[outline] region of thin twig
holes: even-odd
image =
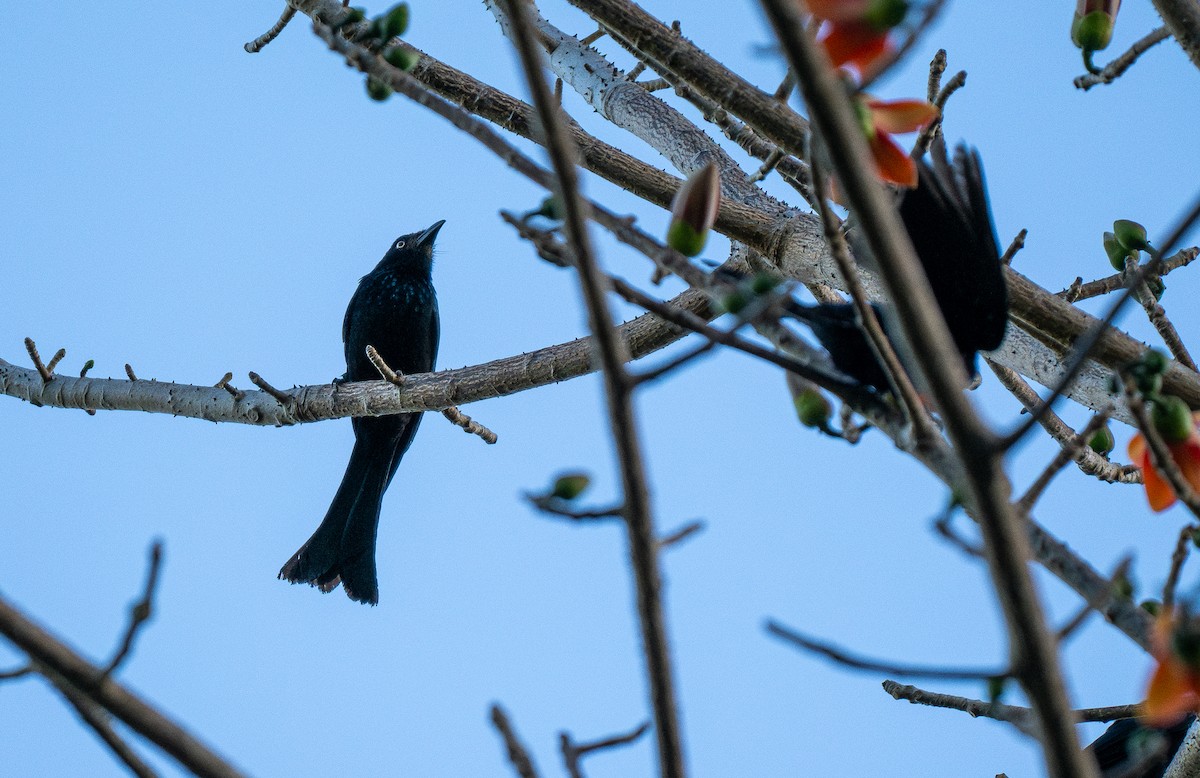
[[[1057,642],[1061,644],[1067,640],[1086,623],[1087,619],[1096,609],[1092,603],[1085,603],[1075,615],[1056,631],[1055,637]],[[1128,584],[1128,573],[1132,563],[1132,557],[1127,556],[1119,561],[1109,579],[1110,586],[1116,591],[1120,581]]]
[[[1133,260],[1128,260],[1124,274],[1129,284],[1137,283],[1136,296],[1150,322],[1155,328],[1174,358],[1189,369],[1196,373],[1197,367],[1174,325],[1170,320],[1145,279],[1138,281],[1133,278]]]
[[[765,628],[768,632],[803,650],[823,656],[841,665],[856,669],[903,677],[914,677],[947,680],[965,680],[976,681],[1009,676],[1009,671],[973,668],[967,669],[895,664],[854,655],[836,646],[804,635],[773,621],[768,621]]]
[[[25,337],[24,343],[31,360],[42,379],[43,383],[47,383],[53,379],[53,375],[42,362],[40,355],[32,338]]]
[[[494,704],[491,709],[491,721],[501,736],[505,744],[509,760],[517,774],[521,778],[538,778],[538,774],[526,748],[520,741],[513,728],[506,713],[500,705]]]
[[[1056,293],[1056,295],[1071,303],[1096,297],[1126,288],[1127,281],[1123,273],[1115,273],[1105,277],[1085,283],[1079,278],[1066,289]],[[1187,266],[1200,255],[1200,247],[1189,247],[1181,250],[1171,257],[1164,260],[1158,273],[1147,278],[1147,283],[1162,278],[1174,270]]]
[[[497,434],[461,411],[457,406],[452,406],[441,411],[442,415],[450,422],[462,428],[465,432],[478,436],[488,444],[495,444],[498,439]]]
[[[257,53],[274,40],[294,17],[296,10],[292,5],[286,5],[278,21],[268,30],[257,38],[245,44],[243,49],[248,53]]]
[[[105,743],[116,758],[127,767],[132,774],[138,778],[157,778],[157,773],[139,757],[129,744],[120,737],[110,723],[108,715],[97,705],[66,683],[54,685],[64,698],[75,710],[82,721]]]
[[[950,97],[966,84],[967,75],[966,71],[959,71],[944,85],[939,93],[931,100],[938,109],[938,115],[922,129],[914,143],[913,150],[910,156],[917,157],[923,156],[940,133],[944,122],[945,107]]]
[[[1169,573],[1162,591],[1162,607],[1165,612],[1171,612],[1174,607],[1176,589],[1181,575],[1182,569],[1200,526],[1193,524],[1188,524],[1181,529],[1171,559]]]
[[[405,375],[390,368],[375,348],[371,345],[367,345],[365,349],[366,355],[383,379],[398,387],[402,387],[405,382]]]
[[[586,227],[586,211],[579,194],[574,151],[560,112],[547,88],[541,53],[537,46],[525,0],[505,0],[504,4],[511,27],[511,38],[518,53],[545,136],[545,146],[556,176],[556,191],[563,206],[565,234],[575,260],[575,266],[602,368],[611,427],[621,472],[629,550],[634,577],[643,645],[658,744],[659,769],[662,778],[682,778],[686,773],[668,638],[662,604],[657,539],[642,458],[640,437],[633,406],[632,385],[624,368],[625,346],[618,338],[605,296],[607,285],[593,255]]]
[[[1016,509],[1020,512],[1029,512],[1053,479],[1067,464],[1078,458],[1078,454],[1088,443],[1090,439],[1109,419],[1109,411],[1103,411],[1090,419],[1087,425],[1075,435],[1067,444],[1062,446],[1059,451],[1022,497],[1017,500]]]
[[[625,510],[624,505],[618,505],[595,509],[576,509],[568,507],[569,503],[563,499],[550,494],[540,494],[526,493],[524,497],[532,505],[540,511],[556,517],[564,518],[577,523],[585,523],[598,522],[622,518]]]
[[[84,659],[67,646],[29,619],[5,600],[0,597],[0,632],[19,650],[28,655],[35,665],[58,677],[161,749],[194,774],[203,778],[240,778],[240,771],[163,714],[140,699],[110,677],[98,683],[102,670]]]
[[[151,546],[146,581],[140,598],[130,609],[129,621],[119,646],[109,663],[103,668],[101,680],[115,672],[130,655],[136,638],[144,624],[153,616],[153,600],[157,587],[162,558],[163,543],[157,539]]]
[[[1158,43],[1170,37],[1170,31],[1164,26],[1154,30],[1134,43],[1128,50],[1113,60],[1098,72],[1085,74],[1075,78],[1073,83],[1076,87],[1086,91],[1097,85],[1111,83],[1122,74],[1144,53]]]
[[[882,684],[885,691],[895,699],[908,701],[912,703],[963,711],[974,717],[990,718],[1016,724],[1020,722],[1032,727],[1032,712],[1029,708],[979,700],[953,695],[930,692],[914,686],[901,684],[887,679]],[[1106,722],[1136,717],[1140,707],[1135,704],[1126,705],[1079,709],[1071,711],[1073,720],[1079,723],[1090,722]]]
[[[560,732],[560,747],[566,769],[570,778],[583,778],[583,773],[580,764],[582,757],[590,753],[632,743],[636,741],[651,728],[650,722],[646,722],[627,733],[612,736],[598,740],[579,744],[574,743],[569,733],[565,732]]]
[[[865,91],[878,79],[894,67],[904,56],[910,52],[918,41],[936,20],[945,5],[945,0],[933,0],[925,5],[924,12],[920,20],[912,26],[901,44],[887,55],[875,61],[863,78],[860,89]]]
[[[295,403],[294,397],[274,387],[266,381],[261,376],[251,370],[247,375],[253,383],[287,408],[293,407]]]
[[[1027,229],[1022,228],[1008,246],[1001,258],[1001,263],[1006,266],[1011,265],[1014,257],[1024,247],[1028,232]]]
[[[1173,250],[1186,232],[1200,216],[1200,195],[1197,195],[1190,209],[1161,243],[1159,249],[1151,249],[1152,258],[1141,266],[1121,295],[1110,306],[1104,317],[1079,337],[1064,362],[1068,367],[1039,409],[1031,413],[1028,419],[998,442],[1002,451],[1010,448],[1022,439],[1038,421],[1041,414],[1045,413],[1065,392],[1082,370],[1091,352],[1107,332],[1112,323],[1139,286],[1156,274],[1160,273],[1164,255]]]
[[[27,664],[10,670],[0,671],[0,681],[14,680],[28,676],[34,672],[32,665]]]
[[[678,544],[705,529],[705,522],[698,520],[688,523],[678,529],[659,539],[658,545],[661,550]]]
[[[1078,449],[1075,461],[1081,471],[1102,481],[1135,484],[1143,483],[1140,471],[1135,465],[1123,465],[1107,460],[1087,446]],[[1016,372],[988,359],[987,363],[1004,387],[1020,401],[1027,413],[1032,413],[1042,406],[1042,400],[1028,383]],[[1053,410],[1042,413],[1039,423],[1048,434],[1063,447],[1071,445],[1075,438],[1075,432]]]
[[[716,341],[710,339],[652,369],[632,375],[632,379],[638,386],[653,382],[708,353],[717,345]]]

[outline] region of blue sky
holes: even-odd
[[[435,417],[426,420],[385,501],[379,551],[382,605],[373,609],[274,580],[277,569],[318,524],[341,476],[352,438],[346,421],[268,430],[133,413],[83,414],[0,399],[1,592],[92,658],[110,654],[142,578],[151,539],[167,544],[157,612],[120,677],[253,774],[508,775],[487,707],[501,700],[547,776],[558,774],[557,731],[588,739],[631,728],[648,717],[623,536],[617,526],[574,528],[537,516],[519,497],[566,468],[592,471],[597,504],[617,493],[599,380],[589,377],[465,408],[501,435],[491,448]],[[34,337],[46,355],[66,346],[65,373],[94,358],[94,375],[120,377],[128,361],[141,377],[201,385],[254,370],[279,387],[325,382],[343,371],[339,323],[358,277],[375,265],[392,238],[444,219],[434,272],[442,311],[441,367],[465,366],[571,339],[587,330],[573,277],[536,259],[495,213],[534,207],[544,195],[441,120],[399,97],[379,105],[300,20],[258,56],[240,48],[276,20],[278,3],[117,5],[83,18],[72,4],[12,7],[0,64],[0,258],[0,357],[24,365],[23,337]],[[985,571],[935,538],[928,525],[946,497],[936,481],[874,434],[854,448],[799,427],[778,370],[735,353],[718,353],[638,395],[658,522],[665,531],[702,516],[708,529],[663,558],[688,757],[695,775],[1039,775],[1037,749],[999,724],[891,701],[874,675],[852,674],[798,654],[762,633],[766,617],[895,661],[1000,666],[1006,645]],[[1154,48],[1117,84],[1084,94],[1071,87],[1080,59],[1068,38],[1070,4],[1025,3],[1003,13],[984,3],[953,3],[915,55],[875,91],[890,98],[924,94],[926,62],[939,46],[970,79],[948,108],[947,133],[982,149],[1002,244],[1022,226],[1031,233],[1015,267],[1051,290],[1108,272],[1099,237],[1115,218],[1136,218],[1160,236],[1195,195],[1196,72],[1171,41]],[[1105,486],[1067,470],[1039,506],[1041,521],[1104,570],[1132,551],[1143,595],[1160,587],[1182,512],[1151,516],[1137,487]],[[46,685],[30,680],[0,686],[0,740],[12,775],[122,775],[122,771]],[[480,3],[416,3],[408,40],[451,64],[524,96],[513,54]],[[756,5],[648,3],[661,19],[683,14],[684,33],[763,88],[774,88],[783,66],[758,50],[769,36]],[[1073,700],[1082,707],[1137,700],[1149,661],[1113,630],[1094,622],[1064,650]],[[652,774],[649,740],[589,759],[591,777]],[[661,232],[666,215],[590,177],[587,192]],[[1193,279],[1171,276],[1164,304],[1187,339],[1196,326]],[[597,234],[607,269],[647,286],[649,264]],[[568,95],[566,104],[588,128],[657,164],[666,164]],[[1125,4],[1112,55],[1158,23],[1146,3]],[[1054,449],[1040,441],[1020,449],[1011,464],[1018,490],[1038,473]],[[974,398],[992,420],[1013,420],[1017,405],[989,380]],[[1064,620],[1078,605],[1060,584],[1039,573],[1050,612]],[[548,3],[542,9],[565,30],[592,31],[579,12]],[[936,689],[981,697],[983,688],[931,684]],[[1131,313],[1125,323],[1148,341],[1152,332]]]

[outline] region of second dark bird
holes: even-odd
[[[378,604],[378,588],[375,555],[381,500],[417,430],[422,416],[421,412],[373,417],[352,417],[355,441],[343,479],[324,518],[315,532],[281,569],[279,578],[295,583],[309,583],[328,593],[340,583],[349,597],[362,603]],[[404,374],[429,373],[434,367],[439,339],[439,314],[431,277],[433,242],[445,221],[438,221],[426,230],[397,238],[374,270],[361,279],[347,309],[342,327],[347,369],[343,381],[375,380],[381,376],[365,353],[370,344],[393,370]]]
[[[923,161],[918,163],[919,178],[918,187],[905,191],[898,206],[899,214],[927,276],[934,295],[969,376],[976,376],[977,352],[995,350],[1002,342],[1006,328],[1009,303],[978,152],[960,147],[952,164],[941,159],[934,168]],[[886,374],[857,323],[853,306],[849,303],[806,305],[793,301],[789,306],[790,314],[807,323],[838,369],[867,386],[886,392],[889,387]]]

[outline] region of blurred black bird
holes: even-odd
[[[952,163],[935,155],[933,167],[922,160],[918,162],[918,187],[904,191],[898,210],[969,376],[977,375],[977,352],[997,349],[1004,337],[1008,315],[1008,296],[986,192],[981,162],[977,152],[960,146]],[[792,300],[787,311],[808,325],[840,371],[879,392],[889,390],[887,377],[859,326],[851,303],[806,305]]]
[[[1144,726],[1136,719],[1122,719],[1111,725],[1103,734],[1087,747],[1086,751],[1092,754],[1104,778],[1161,778],[1178,751],[1189,729],[1196,719],[1195,715],[1189,715],[1170,727],[1156,728]]]
[[[381,500],[420,424],[422,413],[407,413],[383,416],[351,418],[356,440],[343,479],[325,516],[317,530],[280,570],[279,578],[295,583],[309,583],[328,593],[340,583],[350,599],[374,605],[379,601],[375,554]],[[362,278],[348,306],[342,327],[347,369],[340,381],[372,380],[381,377],[364,350],[370,344],[393,370],[405,374],[425,373],[433,370],[439,341],[439,314],[431,274],[433,243],[445,221],[438,221],[426,230],[397,238],[374,270]]]

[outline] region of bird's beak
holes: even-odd
[[[445,224],[445,220],[439,220],[419,235],[416,241],[417,247],[422,248],[432,246],[433,242],[441,228]]]

